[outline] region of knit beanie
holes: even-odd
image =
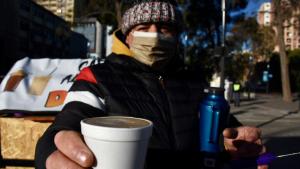
[[[122,20],[121,28],[122,32],[126,35],[133,27],[139,24],[148,23],[164,23],[169,24],[176,27],[178,31],[181,29],[182,21],[182,17],[180,12],[177,7],[177,4],[175,0],[132,0],[131,4],[129,4],[129,8],[127,9],[123,15]]]

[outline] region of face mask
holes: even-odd
[[[132,52],[135,59],[147,65],[152,66],[158,65],[160,66],[164,65],[175,55],[176,47],[176,41],[174,37],[165,35],[160,33],[148,32],[142,32],[136,31],[132,33],[133,37],[133,40],[131,46],[130,44],[130,49]]]

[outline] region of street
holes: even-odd
[[[291,153],[298,152],[300,151],[300,114],[298,111],[298,107],[299,101],[295,98],[292,103],[287,103],[283,102],[279,94],[256,94],[256,98],[249,101],[242,98],[240,107],[235,107],[231,103],[231,113],[235,115],[244,125],[256,126],[262,129],[262,135],[263,141],[267,148],[267,151],[276,154],[274,155],[279,155]],[[300,169],[299,160],[300,162],[300,155],[294,155],[296,156],[284,157],[276,160],[270,165],[270,169]]]

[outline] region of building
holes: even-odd
[[[271,2],[267,2],[263,3],[260,7],[258,11],[257,20],[259,24],[259,25],[270,26],[271,26],[272,15],[271,14]]]
[[[86,14],[83,13],[84,9],[88,5],[89,1],[85,0],[33,0],[47,9],[54,13],[55,15],[59,16],[67,21],[72,26],[72,30],[79,33],[85,35],[83,36],[89,40],[88,44],[88,57],[95,58],[99,58],[97,57],[103,58],[107,54],[111,53],[111,48],[112,38],[107,31],[110,29],[109,26],[103,25],[96,20],[96,18],[89,18],[100,13],[96,12],[93,12]]]
[[[16,58],[16,51],[18,40],[18,39],[15,35],[17,31],[17,23],[15,19],[16,17],[17,19],[17,4],[12,1],[0,1],[0,18],[1,22],[0,27],[0,64],[1,62],[0,71],[0,75],[4,75],[8,70],[11,66],[13,62],[12,60]]]
[[[299,48],[300,48],[300,34],[298,22],[296,17],[292,17],[291,19],[290,17],[289,23],[293,23],[289,25],[291,26],[284,26],[284,39],[285,45],[287,50],[293,50]],[[261,5],[258,11],[257,20],[259,24],[259,25],[268,26],[272,26],[271,24],[273,21],[274,20],[272,12],[273,11],[272,4],[271,2],[266,2]],[[274,51],[279,51],[278,45],[277,47],[276,45]],[[274,27],[275,31],[276,33],[276,29]]]
[[[106,55],[108,55],[112,53],[113,36],[114,35],[110,34],[112,31],[113,27],[111,26],[106,26]]]
[[[65,20],[70,23],[73,23],[75,20],[75,18],[79,18],[77,17],[81,16],[81,12],[84,7],[87,3],[86,4],[86,0],[34,0],[35,2],[44,7],[56,15],[59,16]]]
[[[88,40],[88,45],[87,43],[88,49],[88,57],[93,58],[104,58],[107,54],[111,53],[111,46],[107,43],[112,41],[111,40],[111,36],[110,38],[108,31],[112,28],[105,25],[103,25],[95,18],[84,18],[86,19],[77,20],[72,29],[76,32],[84,35]]]
[[[30,0],[7,0],[3,1],[0,1],[0,18],[1,22],[0,27],[0,61],[1,65],[0,70],[0,75],[6,74],[13,64],[18,60],[24,57],[37,58],[71,58],[86,57],[86,46],[82,45],[87,43],[87,39],[81,35],[78,34],[71,31],[66,21],[32,1]],[[72,53],[72,46],[81,51],[76,54]],[[76,41],[73,41],[75,35],[77,36]],[[76,45],[76,43],[81,44],[81,45]]]
[[[285,44],[287,49],[292,50],[299,48],[300,48],[300,33],[299,28],[297,24],[298,22],[296,18],[291,18],[290,22],[293,23],[293,26],[289,26],[284,28],[284,38]]]

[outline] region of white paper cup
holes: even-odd
[[[148,141],[152,133],[152,127],[153,125],[151,121],[139,118],[128,117],[122,116],[109,116],[107,117],[102,117],[88,118],[81,121],[81,131],[84,137],[85,142],[94,154],[96,159],[96,163],[93,169],[143,169],[148,145]]]

